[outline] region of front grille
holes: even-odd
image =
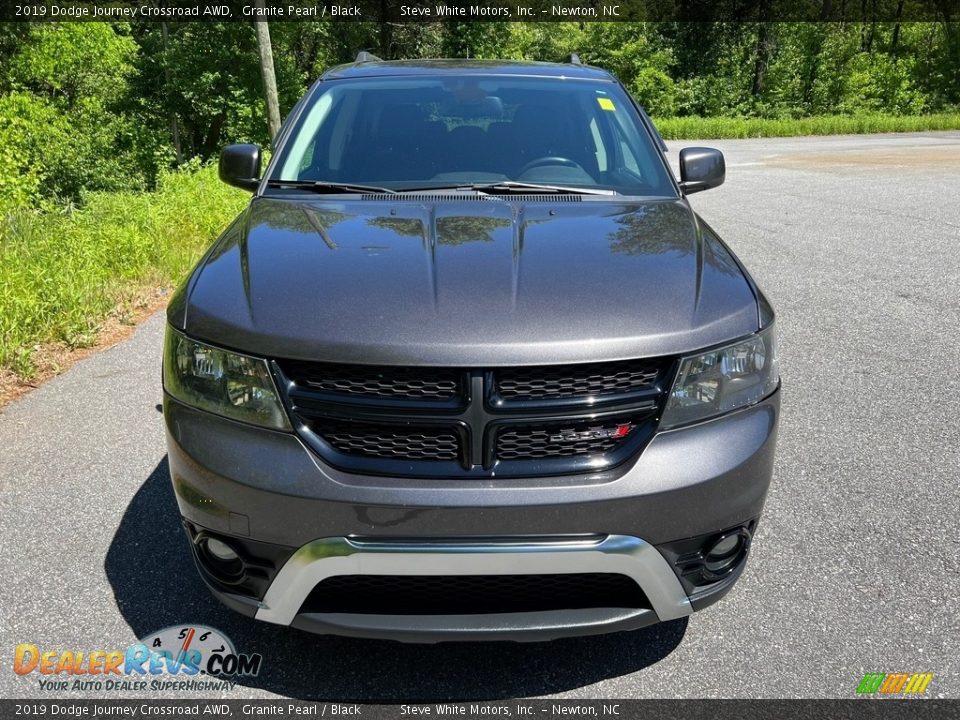
[[[460,454],[460,441],[457,433],[441,428],[406,428],[380,424],[341,422],[314,423],[313,429],[339,452],[370,457],[393,458],[412,460],[456,461]]]
[[[657,381],[660,369],[657,364],[645,361],[628,361],[616,363],[598,363],[576,366],[521,367],[498,370],[494,372],[497,394],[503,401],[581,398],[592,398],[628,394],[649,389]]]
[[[336,576],[325,579],[315,587],[300,609],[301,613],[343,613],[403,615],[491,614],[608,607],[621,608],[649,608],[649,603],[639,586],[627,576],[609,573],[581,573],[577,574],[444,576],[408,576],[362,575]]]
[[[394,476],[454,478],[525,477],[604,472],[636,455],[654,432],[664,397],[663,391],[674,364],[671,358],[574,365],[486,369],[366,366],[279,360],[272,364],[298,430],[306,442],[331,465],[353,472]]]
[[[373,366],[299,362],[291,361],[284,364],[284,371],[304,386],[326,393],[379,398],[428,399],[449,400],[457,396],[462,390],[462,373],[452,369],[438,368],[381,367]]]

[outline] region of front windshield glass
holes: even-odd
[[[433,76],[355,79],[326,82],[304,110],[280,151],[271,181],[314,181],[374,185],[396,190],[440,188],[509,181],[616,191],[627,195],[676,196],[660,154],[627,97],[616,83],[553,78],[465,76],[450,78]]]

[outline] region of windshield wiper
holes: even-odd
[[[471,184],[460,187],[464,189],[468,189],[486,193],[507,193],[536,191],[541,192],[551,192],[559,194],[598,195],[610,196],[620,194],[615,191],[595,188],[588,188],[561,186],[514,181],[498,181],[491,183]]]
[[[397,191],[384,187],[351,183],[342,183],[327,181],[293,180],[268,180],[267,187],[289,187],[323,193],[379,193],[396,194]]]

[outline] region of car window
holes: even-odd
[[[324,82],[280,149],[273,180],[349,182],[384,186],[395,189],[440,187],[505,180],[610,189],[633,195],[674,196],[675,191],[655,145],[627,96],[615,83],[551,78],[465,76],[464,77],[376,78]]]

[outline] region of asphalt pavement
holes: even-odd
[[[11,672],[14,646],[31,642],[43,649],[110,650],[173,624],[200,623],[223,630],[240,650],[264,655],[262,674],[218,695],[229,698],[284,696],[333,700],[484,699],[547,695],[571,698],[698,697],[851,697],[864,672],[933,672],[928,696],[960,697],[960,254],[960,132],[900,135],[704,142],[724,150],[729,168],[725,186],[690,198],[694,206],[744,261],[777,308],[784,395],[775,478],[748,570],[726,600],[688,619],[625,634],[533,644],[415,645],[321,637],[249,620],[221,607],[205,590],[192,567],[169,482],[161,417],[160,356],[163,314],[148,319],[128,341],[87,359],[0,412],[0,656],[0,697],[141,697],[134,692],[43,691],[36,672],[23,678]],[[680,146],[696,143],[670,143],[674,163]]]

